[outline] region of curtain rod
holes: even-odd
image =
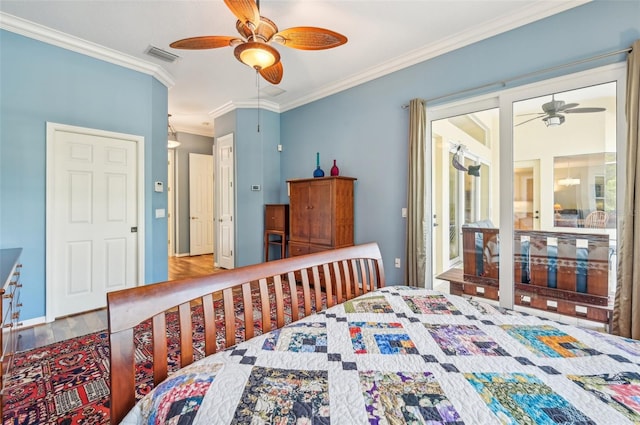
[[[630,46],[629,48],[617,50],[584,59],[579,60],[564,64],[542,69],[514,77],[485,84],[439,96],[425,100],[425,103],[431,102],[463,94],[498,85],[504,87],[511,82],[530,77],[585,63],[624,53],[629,53],[633,50]],[[410,106],[407,104],[402,105],[402,109],[406,109]]]

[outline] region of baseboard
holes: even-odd
[[[32,319],[24,320],[19,323],[23,324],[16,329],[20,330],[22,328],[27,328],[39,325],[44,324],[46,323],[46,319],[44,315],[40,317],[34,318]]]
[[[175,257],[187,257],[191,255],[188,253],[183,253],[179,254],[177,253],[176,252]]]

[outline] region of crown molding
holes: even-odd
[[[85,40],[35,23],[0,11],[0,29],[6,30],[33,39],[120,66],[152,76],[169,88],[175,84],[174,78],[163,68],[155,64]]]
[[[185,133],[207,137],[214,137],[214,131],[212,125],[210,131],[203,131],[203,129],[195,126],[182,125],[180,126],[173,126],[177,134],[178,133]]]
[[[378,78],[458,49],[499,34],[591,2],[593,0],[569,0],[558,2],[542,2],[531,5],[505,18],[498,18],[487,24],[461,32],[435,44],[430,44],[364,71],[335,83],[326,85],[319,89],[280,105],[282,113],[308,103],[321,99]]]
[[[230,101],[224,104],[220,107],[210,111],[208,115],[215,119],[227,113],[237,109],[244,109],[248,108],[268,110],[269,111],[278,113],[282,112],[281,108],[279,104],[271,101],[252,99],[254,100],[234,101]]]

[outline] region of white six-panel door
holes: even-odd
[[[216,255],[219,267],[230,269],[234,268],[235,263],[234,256],[234,239],[235,235],[234,224],[234,204],[235,200],[234,191],[234,177],[233,134],[229,134],[218,138],[216,142],[216,155],[217,159],[216,178],[218,182],[217,201],[218,222],[217,243],[218,248]]]
[[[139,227],[138,142],[130,136],[121,135],[48,123],[47,196],[47,320],[84,311],[105,307],[107,292],[137,285],[139,280]]]
[[[214,234],[213,221],[214,217],[213,204],[213,156],[193,153],[189,153],[189,173],[190,237],[190,255],[196,255],[209,254],[213,252],[214,238]]]

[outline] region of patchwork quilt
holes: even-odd
[[[208,357],[176,372],[138,403],[122,423],[133,424],[354,424],[621,424],[640,423],[640,342],[563,324],[453,295],[399,286],[380,289]]]

